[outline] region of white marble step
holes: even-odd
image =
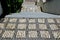
[[[24,5],[24,3],[27,4],[27,3],[30,4],[34,4],[36,2],[23,2]]]
[[[40,12],[40,10],[41,12],[40,7],[36,6],[35,3],[36,2],[23,2],[21,12]]]
[[[22,10],[20,11],[25,11],[28,12],[26,11],[33,12],[37,12],[41,11],[40,8],[41,7],[33,6],[25,6],[27,5],[23,6]]]

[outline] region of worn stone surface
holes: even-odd
[[[47,28],[46,24],[39,24],[39,29],[47,29]]]
[[[0,35],[2,32],[2,30],[0,30]]]
[[[17,30],[18,29],[26,29],[27,25],[25,24],[18,24]]]
[[[44,38],[50,38],[50,35],[48,31],[40,31],[41,37]]]
[[[45,23],[45,19],[38,19],[38,22],[41,23]]]
[[[8,18],[4,18],[4,21],[2,22],[7,22],[8,20]]]
[[[35,19],[28,19],[28,22],[31,23],[35,23],[36,22]]]
[[[16,24],[8,23],[6,28],[9,29],[15,29]]]
[[[60,23],[60,19],[56,19],[57,23]]]
[[[48,23],[54,23],[56,22],[52,19],[47,19],[48,21]]]
[[[29,24],[28,27],[28,29],[36,29],[36,24]]]
[[[20,24],[21,23],[25,23],[26,21],[26,19],[19,19]]]
[[[58,26],[60,30],[60,23]]]
[[[16,18],[12,18],[8,21],[11,22],[16,22],[18,20]]]
[[[3,29],[5,28],[5,24],[4,23],[0,23],[0,28]]]
[[[38,36],[37,35],[37,31],[30,31],[28,32],[29,38],[37,38]]]
[[[55,22],[54,24],[52,20],[50,24],[47,19],[42,18],[36,18],[37,19],[33,18],[23,18],[19,19],[21,18],[15,18],[18,20],[15,22],[9,22],[9,20],[12,18],[8,18],[8,21],[4,22],[0,23],[0,39],[3,40],[3,39],[6,40],[19,40],[17,39],[22,40],[41,40],[39,39],[44,40],[56,40],[54,39],[60,40],[59,37],[60,39],[60,23],[57,24],[56,18],[54,21]],[[38,19],[39,19],[39,23],[38,20]],[[18,21],[21,20],[20,22]],[[13,17],[12,19],[14,19]],[[49,18],[48,17],[48,19],[49,19]],[[26,19],[26,20],[25,21],[25,19]],[[31,19],[31,20],[30,21],[30,19]],[[40,22],[40,20],[41,20],[41,21]],[[16,24],[16,22],[17,22],[17,23]]]
[[[60,31],[52,31],[52,33],[55,39],[56,38],[60,38]]]
[[[51,31],[52,30],[57,30],[58,28],[59,27],[55,24],[50,24]]]
[[[26,32],[24,31],[18,31],[16,37],[19,38],[26,38]]]
[[[4,38],[13,38],[14,32],[15,31],[11,31],[9,30],[8,32],[8,30],[4,32],[2,36]]]

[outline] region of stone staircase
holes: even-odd
[[[38,6],[36,6],[34,2],[30,4],[30,2],[25,2],[22,4],[23,7],[20,13],[17,14],[17,13],[14,13],[12,15],[8,15],[6,17],[2,19],[3,21],[1,21],[1,23],[0,23],[0,40],[60,40],[60,16],[57,15],[47,14],[47,13],[40,12],[40,10]],[[4,19],[4,20],[3,20]]]
[[[40,12],[40,7],[36,5],[35,6],[35,2],[25,2],[22,4],[22,8],[21,12]]]

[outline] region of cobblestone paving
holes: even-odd
[[[45,18],[4,18],[4,21],[0,23],[0,40],[60,40],[60,18],[47,18],[49,19]]]

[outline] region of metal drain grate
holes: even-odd
[[[60,40],[60,18],[4,18],[4,20],[1,24],[0,22],[0,40]]]

